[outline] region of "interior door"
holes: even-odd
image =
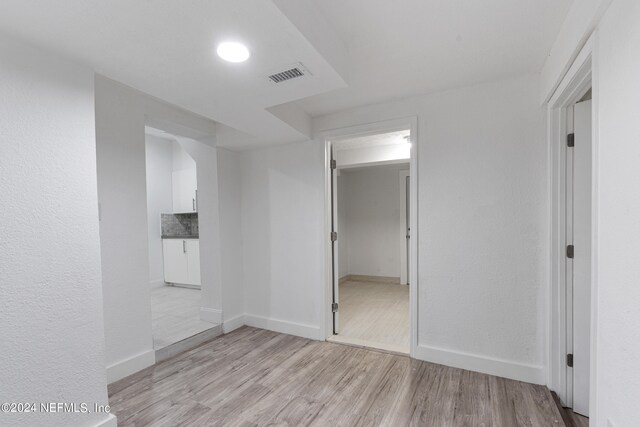
[[[331,241],[332,263],[332,304],[333,326],[333,335],[339,334],[339,270],[338,262],[339,258],[338,249],[338,213],[337,190],[337,166],[333,146],[330,146],[330,176],[331,198]]]
[[[411,234],[410,225],[410,187],[410,176],[405,177],[405,194],[406,206],[405,213],[406,235],[406,243],[405,252],[406,264],[406,268],[407,286],[410,282],[409,280],[410,276],[410,259],[409,255],[410,251],[410,238]]]
[[[400,195],[400,217],[401,215],[400,227],[400,284],[409,284],[409,259],[408,255],[410,251],[409,246],[410,206],[409,208],[410,195],[409,188],[410,174],[409,170],[401,170],[399,175],[400,177],[399,185]]]
[[[574,146],[567,150],[568,173],[572,175],[567,177],[568,212],[572,213],[568,220],[568,244],[573,246],[573,257],[568,259],[568,278],[567,289],[570,294],[567,299],[570,303],[571,310],[567,310],[569,317],[567,324],[572,326],[572,333],[566,334],[573,341],[567,345],[573,357],[573,367],[568,368],[573,397],[572,407],[574,412],[589,416],[590,373],[591,263],[592,241],[591,243],[592,201],[592,125],[591,101],[584,101],[575,105],[573,109]]]

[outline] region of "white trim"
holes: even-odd
[[[331,209],[330,169],[329,167],[331,139],[345,137],[364,136],[405,129],[410,129],[411,156],[409,161],[410,169],[410,204],[411,208],[410,217],[410,225],[412,232],[410,243],[410,278],[410,356],[414,358],[417,346],[418,330],[418,248],[418,173],[418,120],[417,115],[403,118],[394,119],[317,132],[314,138],[324,141],[325,153],[324,173],[325,177],[325,271],[323,319],[320,332],[324,340],[332,336],[331,293],[332,282],[331,253],[331,242],[330,237],[331,225],[330,221]]]
[[[223,317],[223,311],[219,309],[215,309],[206,307],[200,307],[200,319],[207,322],[215,324],[221,324]]]
[[[588,87],[592,86],[593,96],[592,104],[593,116],[592,152],[593,156],[592,171],[592,236],[591,331],[590,418],[595,419],[596,367],[596,346],[597,284],[596,280],[597,260],[597,202],[598,123],[597,118],[598,104],[597,81],[594,77],[594,47],[597,33],[593,33],[587,41],[559,85],[548,104],[548,131],[550,219],[550,258],[547,324],[548,328],[547,347],[547,386],[558,394],[561,403],[566,404],[570,399],[566,361],[568,332],[567,318],[565,237],[566,187],[565,177],[566,161],[567,107],[576,102]]]
[[[293,335],[315,340],[320,340],[324,339],[321,335],[319,327],[310,325],[292,322],[276,319],[253,315],[245,314],[244,317],[244,321],[246,325],[262,329],[265,329],[285,334]]]
[[[245,314],[241,314],[228,319],[224,320],[222,328],[224,334],[231,332],[245,325]]]
[[[118,362],[111,365],[107,366],[106,370],[107,374],[107,383],[110,384],[155,364],[155,352],[152,348],[148,350]]]
[[[538,366],[525,364],[473,354],[443,349],[429,346],[419,345],[416,350],[415,354],[415,358],[429,362],[462,369],[469,370],[505,378],[537,384],[545,384],[545,371],[543,366]]]
[[[107,418],[100,422],[94,425],[94,427],[117,427],[117,419],[115,415],[110,413],[108,415],[107,413]]]
[[[182,353],[198,347],[204,343],[209,341],[223,334],[222,325],[215,325],[213,327],[189,337],[164,347],[160,348],[155,351],[156,364]]]

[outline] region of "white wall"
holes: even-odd
[[[215,134],[215,123],[159,101],[133,89],[101,76],[96,76],[96,131],[98,190],[102,215],[100,230],[105,324],[106,360],[109,383],[155,363],[152,341],[149,275],[145,158],[145,124],[179,135],[187,132],[204,137]],[[215,150],[212,146],[197,142],[182,144],[192,147],[194,157],[202,155],[203,168],[198,168],[200,207],[199,213],[202,290],[202,305],[220,316],[221,301],[220,294],[218,235],[217,179]]]
[[[596,413],[594,425],[619,427],[637,425],[637,404],[640,399],[640,277],[640,189],[640,120],[640,3],[636,0],[614,0],[600,25],[597,46],[594,96],[599,124],[598,161],[596,165],[598,194],[596,210],[598,214],[596,251],[597,259],[598,307],[596,336],[597,354],[596,370],[597,376]]]
[[[219,208],[219,193],[217,163],[217,150],[211,145],[189,138],[177,137],[177,143],[188,157],[195,160],[197,171],[198,195],[198,218],[201,282],[201,319],[218,324],[223,321],[222,302],[222,291],[221,250]],[[185,164],[191,165],[187,157]]]
[[[163,250],[161,234],[161,213],[172,212],[173,205],[172,200],[172,178],[174,142],[169,140],[146,134],[145,140],[146,166],[147,212],[149,259],[149,279],[152,286],[160,286],[164,284]]]
[[[548,171],[544,115],[539,103],[538,76],[530,75],[524,77],[448,91],[431,95],[364,107],[314,119],[314,130],[333,129],[410,116],[418,116],[418,208],[419,214],[418,317],[419,345],[417,357],[533,382],[544,382],[544,355],[546,340],[546,291],[548,264]]]
[[[0,402],[67,402],[107,404],[106,377],[104,366],[104,340],[100,278],[100,256],[96,181],[93,76],[92,71],[0,35],[0,136],[0,192],[2,199],[0,210],[0,291],[2,301],[0,329],[2,348],[0,355]],[[1,413],[0,422],[3,426],[90,426],[109,422],[115,426],[115,418],[106,414],[50,413]]]
[[[341,170],[341,174],[347,177],[345,188],[338,191],[345,190],[344,200],[338,200],[339,217],[346,214],[347,236],[343,236],[339,227],[340,256],[347,252],[347,274],[389,277],[400,278],[400,256],[401,252],[399,232],[401,226],[400,207],[400,194],[405,189],[400,187],[399,170],[408,170],[408,164],[366,167],[350,171]]]
[[[289,145],[245,152],[241,153],[242,163],[242,218],[243,280],[247,324],[319,339],[321,319],[321,303],[324,299],[324,237],[324,151],[321,143],[309,141]]]
[[[223,332],[228,332],[243,324],[245,308],[243,282],[242,241],[241,193],[242,175],[241,171],[240,154],[223,149],[218,149],[218,174],[219,196],[220,230],[221,262],[222,281],[224,285],[222,291],[222,298],[224,310],[224,317]]]

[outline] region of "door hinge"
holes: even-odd
[[[335,170],[333,169],[337,169],[337,161],[334,159],[333,158],[330,162],[330,169]]]
[[[570,147],[574,147],[575,141],[575,134],[573,133],[567,135],[567,146]]]
[[[332,302],[332,312],[334,312],[334,313],[338,311],[338,303],[334,302],[333,304]]]
[[[337,241],[338,237],[338,233],[334,231],[335,232],[331,232],[330,237],[331,237],[331,241],[333,242]]]
[[[573,259],[574,257],[574,245],[568,245],[566,249],[566,254],[567,258]]]
[[[573,367],[573,354],[567,354],[566,357],[566,362],[568,367]]]

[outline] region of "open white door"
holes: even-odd
[[[330,166],[331,206],[331,245],[332,267],[332,303],[333,325],[333,335],[338,334],[339,330],[339,315],[338,311],[339,305],[339,267],[338,263],[339,259],[338,230],[338,218],[337,165],[334,153],[333,144],[330,147]]]
[[[590,376],[591,263],[592,244],[591,240],[592,184],[592,125],[591,100],[577,103],[573,108],[573,140],[568,139],[567,164],[567,294],[567,323],[569,330],[567,334],[568,340],[568,383],[572,398],[568,403],[575,412],[585,416],[589,416]]]
[[[410,179],[410,172],[407,170],[403,170],[399,172],[400,198],[400,211],[401,223],[399,232],[400,238],[399,242],[400,246],[400,284],[409,284],[409,264],[408,255],[410,252],[409,244],[410,216],[410,189],[409,185]]]

